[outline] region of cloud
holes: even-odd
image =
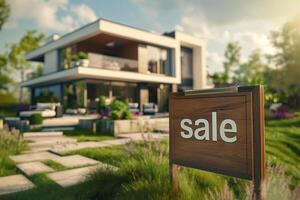
[[[249,44],[248,45],[256,48],[261,49],[264,54],[271,54],[275,52],[275,50],[271,43],[267,34],[263,34],[252,32],[237,32],[233,34],[232,39],[232,40],[237,41],[239,41],[245,45]]]
[[[209,67],[209,73],[213,73],[220,70],[217,70],[219,69],[215,67],[217,66],[221,66],[223,63],[224,57],[219,54],[220,53],[214,52],[209,52],[209,50],[206,54],[207,64]]]
[[[163,27],[160,21],[161,21],[161,16],[164,16],[164,13],[169,12],[167,13],[172,12],[173,9],[177,9],[178,8],[177,1],[175,0],[161,0],[163,1],[157,0],[131,0],[141,11],[143,15],[146,19],[148,21],[152,24],[155,29],[154,32],[164,32]]]
[[[70,5],[70,2],[67,0],[53,0],[49,1],[45,0],[11,0],[7,3],[9,3],[11,7],[11,16],[6,27],[9,28],[15,28],[21,23],[25,20],[30,20],[34,22],[38,27],[44,31],[70,31],[84,24],[92,21],[97,18],[94,12],[91,8],[84,4],[74,5]]]
[[[189,10],[190,7],[195,8],[188,15],[193,15],[201,13],[205,17],[205,21],[215,24],[227,24],[236,23],[242,21],[247,21],[250,19],[266,20],[271,19],[285,17],[291,17],[295,15],[299,12],[300,2],[299,0],[279,0],[210,0],[153,0],[149,1],[145,0],[131,0],[136,4],[141,8],[142,8],[145,13],[151,17],[156,17],[157,13],[170,12],[174,10],[178,10],[182,13],[186,13],[187,7]]]
[[[97,17],[94,11],[88,6],[84,4],[80,4],[75,6],[71,9],[74,14],[78,16],[79,20],[81,20],[81,23],[84,23],[94,21],[98,18]]]

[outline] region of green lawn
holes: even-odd
[[[7,196],[2,199],[28,199],[32,200],[39,199],[122,199],[192,199],[198,199],[205,196],[208,199],[219,199],[227,197],[230,199],[245,199],[250,194],[247,193],[248,181],[198,170],[182,168],[180,175],[180,186],[181,190],[178,197],[170,196],[168,150],[168,141],[161,142],[132,144],[121,146],[117,146],[106,148],[88,148],[67,153],[70,154],[78,154],[120,167],[118,172],[107,172],[99,171],[91,175],[86,183],[64,189],[60,187],[47,178],[44,174],[29,177],[37,186],[35,189]],[[287,120],[268,120],[266,123],[266,148],[268,168],[268,193],[269,199],[293,199],[292,193],[290,189],[294,189],[300,183],[300,114],[294,118]],[[74,137],[80,137],[88,139],[95,138],[99,141],[103,140],[103,137],[114,138],[111,136],[91,135],[85,131],[85,133],[73,131],[73,132],[66,133]],[[46,164],[53,167],[58,170],[63,170],[58,164],[46,160]]]
[[[275,163],[282,165],[286,172],[286,174],[292,178],[292,186],[295,187],[300,181],[300,115],[297,115],[295,118],[286,120],[270,120],[266,122],[266,146],[267,160],[270,164]]]
[[[62,171],[67,169],[67,168],[59,163],[56,162],[52,160],[46,160],[42,162],[44,163],[44,164],[50,167],[56,171]]]
[[[87,130],[73,129],[75,130],[72,130],[64,131],[64,135],[67,136],[75,138],[79,141],[78,142],[95,141],[99,141],[110,140],[117,139],[114,136],[105,134],[101,134],[97,133],[98,134],[93,134],[91,131]]]

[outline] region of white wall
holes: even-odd
[[[58,51],[56,50],[52,50],[54,51],[47,52],[45,55],[44,65],[43,74],[47,74],[52,73],[57,71],[58,67]]]
[[[193,89],[200,89],[207,88],[207,75],[205,58],[205,54],[206,50],[205,43],[204,41],[196,37],[191,36],[181,32],[176,31],[175,34],[175,39],[180,42],[182,46],[188,47],[193,49]]]

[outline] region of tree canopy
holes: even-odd
[[[220,73],[216,73],[212,76],[214,84],[219,85],[225,85],[230,83],[231,81],[232,83],[232,78],[234,70],[239,67],[240,63],[241,52],[241,48],[238,42],[234,41],[236,42],[229,42],[226,47],[226,49],[224,55],[225,60],[223,61],[224,72]]]
[[[26,60],[25,55],[31,50],[38,47],[40,44],[44,39],[44,34],[38,33],[33,30],[31,30],[26,32],[26,34],[22,37],[18,43],[14,43],[9,45],[8,60],[8,67],[17,73],[19,73],[19,77],[21,81],[24,81],[25,79],[26,72],[33,69],[33,65],[29,62]],[[23,99],[23,95],[22,90],[20,90],[19,99],[21,103]]]
[[[276,67],[273,73],[273,77],[269,84],[272,89],[280,96],[282,101],[287,101],[287,103],[294,105],[300,105],[300,83],[299,79],[300,75],[300,16],[297,17],[290,21],[284,24],[280,30],[271,32],[271,41],[276,50],[275,54],[270,56],[270,60]]]
[[[2,30],[2,28],[6,21],[8,20],[10,12],[10,8],[8,4],[7,4],[5,0],[0,0],[0,30]]]

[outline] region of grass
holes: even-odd
[[[171,192],[169,181],[168,141],[161,142],[130,144],[122,146],[117,146],[102,148],[90,148],[69,152],[67,155],[78,154],[120,167],[117,172],[109,171],[104,172],[100,170],[90,175],[85,183],[64,189],[54,183],[43,174],[32,176],[28,178],[38,186],[33,189],[4,197],[4,199],[28,199],[32,200],[39,199],[115,199],[119,200],[128,199],[181,199],[185,200],[194,199],[250,199],[252,192],[252,187],[249,181],[239,179],[208,172],[186,168],[182,168],[180,174],[180,191],[179,196],[174,196]],[[300,181],[300,157],[300,117],[298,114],[295,118],[284,120],[268,120],[266,123],[266,148],[268,168],[267,167],[268,186],[267,188],[269,199],[278,199],[283,200],[288,199],[295,200],[295,194],[291,191],[298,186]],[[46,164],[58,170],[63,170],[59,165],[50,161],[46,161]],[[76,135],[75,132],[69,133]],[[86,135],[90,136],[87,132]]]
[[[98,141],[111,140],[115,139],[115,137],[111,135],[99,134],[100,133],[94,134],[88,130],[75,129],[73,130],[64,131],[64,135],[67,136],[75,138],[79,141],[78,142],[94,141]]]
[[[56,162],[52,160],[46,160],[42,162],[44,163],[44,164],[50,167],[56,171],[62,171],[67,169],[67,168],[59,163]]]
[[[11,155],[19,154],[21,152],[27,149],[27,145],[26,142],[24,142],[20,136],[20,134],[16,132],[10,132],[7,130],[0,130],[0,177],[5,176],[17,174],[17,169],[14,163],[9,157]]]
[[[266,145],[267,161],[271,164],[279,164],[283,166],[285,170],[285,174],[291,177],[292,182],[291,187],[294,188],[300,183],[300,156],[299,158],[300,152],[300,115],[297,115],[294,119],[278,120],[271,120],[266,122]]]
[[[61,199],[65,200],[84,199],[89,199],[90,196],[94,193],[95,193],[95,188],[99,186],[92,185],[91,183],[85,183],[70,187],[66,188],[63,188],[58,185],[50,179],[44,174],[39,174],[28,177],[36,186],[34,189],[32,189],[22,192],[1,196],[1,200],[41,200],[39,199],[48,200]]]
[[[204,195],[208,199],[246,199],[252,196],[251,186],[248,181],[203,171],[186,168],[182,168],[180,175],[180,192],[178,197],[172,196],[171,189],[169,184],[168,145],[166,141],[161,143],[145,143],[123,147],[117,147],[103,148],[104,152],[96,151],[92,153],[91,149],[80,150],[75,152],[86,156],[90,156],[103,162],[113,163],[120,168],[118,172],[107,172],[99,171],[90,176],[90,181],[97,185],[101,185],[101,189],[97,191],[95,198],[102,199],[188,199],[204,199]],[[289,188],[290,184],[289,179],[284,175],[282,167],[276,167],[268,166],[268,194],[273,197],[283,197],[279,199],[293,199],[294,195]],[[114,152],[112,155],[118,156],[112,161],[109,157],[105,156],[106,152]]]

